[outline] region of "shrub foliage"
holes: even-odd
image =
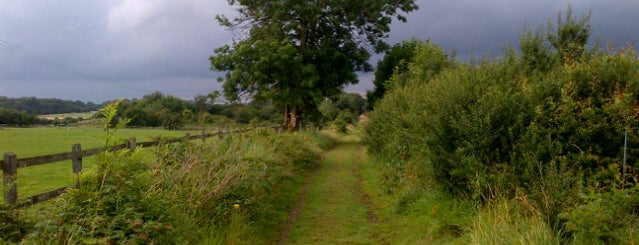
[[[440,187],[453,195],[484,203],[499,196],[514,197],[516,192],[523,191],[532,201],[536,209],[546,222],[557,231],[564,229],[566,224],[572,224],[571,229],[581,229],[583,214],[595,207],[590,199],[580,194],[590,187],[603,191],[625,187],[618,173],[622,164],[625,130],[629,129],[628,145],[636,145],[639,141],[637,128],[639,121],[639,61],[633,48],[616,50],[586,49],[586,37],[590,32],[586,17],[580,20],[574,20],[569,11],[564,21],[560,20],[550,33],[528,31],[521,37],[520,50],[505,49],[503,58],[474,61],[469,64],[448,65],[440,73],[425,73],[428,66],[423,65],[431,54],[419,48],[408,69],[418,69],[391,78],[386,84],[397,84],[375,106],[365,130],[365,138],[370,151],[380,156],[389,168],[387,180],[391,185],[400,185],[417,175],[424,184],[432,180]],[[637,159],[630,157],[627,164],[635,167]],[[606,235],[601,233],[597,238],[604,239]]]

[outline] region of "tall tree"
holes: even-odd
[[[368,109],[372,109],[375,102],[383,97],[386,91],[385,83],[395,73],[403,73],[408,69],[408,65],[414,56],[417,45],[422,42],[419,40],[412,40],[410,41],[404,41],[395,45],[385,54],[384,58],[377,63],[373,83],[375,87],[373,91],[368,91],[367,93]]]
[[[375,78],[374,82],[375,88],[373,92],[368,91],[367,96],[369,109],[373,109],[376,100],[381,99],[388,90],[392,90],[393,88],[405,86],[410,77],[419,77],[422,82],[428,82],[436,76],[440,72],[446,69],[453,67],[455,63],[442,47],[428,40],[424,41],[418,40],[412,40],[396,44],[385,56],[378,64],[375,74]]]
[[[362,0],[354,1],[332,0],[228,0],[229,4],[238,6],[239,15],[232,20],[218,15],[219,24],[235,31],[242,31],[246,34],[231,45],[226,45],[215,50],[215,55],[211,57],[212,69],[228,72],[222,79],[225,97],[232,101],[248,96],[258,100],[271,100],[284,109],[284,124],[290,128],[297,128],[302,118],[317,114],[317,106],[324,98],[339,93],[345,85],[358,83],[356,71],[371,71],[371,66],[367,61],[370,56],[370,51],[381,52],[389,48],[384,39],[390,30],[390,25],[394,17],[401,21],[407,20],[400,12],[408,13],[418,8],[413,0]]]

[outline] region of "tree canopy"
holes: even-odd
[[[422,41],[416,40],[409,41],[404,41],[393,46],[386,54],[383,59],[378,62],[375,72],[373,83],[375,87],[373,91],[367,92],[367,97],[369,109],[372,109],[375,101],[382,98],[386,90],[385,82],[395,73],[404,73],[408,68],[408,64],[412,61],[417,45]]]
[[[118,112],[120,117],[130,119],[128,126],[159,127],[163,127],[169,129],[176,129],[182,127],[194,109],[191,103],[170,95],[165,95],[160,92],[155,92],[145,96],[141,99],[127,100],[122,101],[119,105]]]
[[[367,62],[371,51],[381,52],[389,48],[384,39],[390,30],[390,25],[394,17],[401,21],[407,20],[400,12],[407,13],[417,9],[414,0],[369,0],[351,1],[317,0],[312,1],[292,0],[273,1],[267,0],[228,0],[229,4],[238,6],[238,16],[232,19],[218,15],[220,25],[245,33],[231,44],[223,46],[215,50],[215,55],[210,58],[213,70],[228,71],[224,77],[219,80],[224,82],[224,95],[231,101],[247,96],[257,100],[271,100],[285,110],[285,124],[292,128],[298,127],[303,114],[308,120],[317,114],[317,106],[325,98],[339,93],[345,85],[358,83],[356,71],[371,71],[371,65]]]
[[[415,39],[414,40],[406,41],[396,44],[386,54],[383,59],[379,61],[375,72],[375,78],[373,82],[375,86],[374,91],[367,91],[368,109],[373,109],[375,102],[382,98],[387,91],[397,87],[405,86],[410,77],[419,77],[424,78],[419,82],[426,83],[440,72],[455,65],[451,58],[442,47],[428,40],[424,41]]]
[[[14,109],[18,111],[24,111],[33,114],[55,114],[79,112],[87,112],[97,110],[102,106],[91,102],[85,103],[81,101],[76,101],[47,98],[24,97],[18,98],[9,98],[4,96],[0,96],[0,108],[9,109]]]
[[[32,124],[40,122],[40,121],[35,115],[27,113],[28,112],[11,109],[0,108],[0,125],[5,124],[20,124],[18,125],[27,124]]]

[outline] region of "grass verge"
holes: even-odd
[[[317,165],[320,150],[330,144],[330,140],[314,133],[274,134],[270,131],[258,130],[246,134],[221,137],[205,142],[187,142],[159,147],[154,161],[147,161],[140,152],[124,151],[100,156],[97,167],[80,175],[80,187],[53,201],[45,208],[36,207],[24,210],[7,211],[10,217],[17,217],[11,226],[2,226],[0,234],[16,234],[10,237],[0,236],[4,241],[44,244],[75,243],[99,244],[104,243],[141,243],[262,244],[277,240],[280,219],[286,216],[303,181],[303,176]]]

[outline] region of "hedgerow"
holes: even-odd
[[[545,39],[560,34],[539,32],[523,34],[519,52],[508,48],[502,57],[495,59],[483,59],[465,64],[457,64],[434,75],[424,76],[417,72],[408,72],[390,79],[389,84],[404,84],[393,88],[375,105],[365,129],[365,140],[371,152],[378,156],[388,169],[387,180],[389,186],[421,188],[425,185],[434,184],[454,196],[485,204],[500,197],[513,198],[526,196],[546,223],[556,231],[566,230],[566,224],[583,223],[580,210],[592,207],[590,199],[583,197],[584,190],[592,187],[601,193],[625,187],[619,174],[623,157],[624,131],[629,128],[628,145],[637,145],[639,140],[637,129],[639,122],[639,61],[636,53],[631,47],[618,50],[587,49],[580,37],[561,49]],[[589,29],[585,21],[566,21],[562,25],[575,25],[579,28]],[[417,49],[414,62],[424,62],[418,57],[429,55]],[[637,159],[629,156],[628,165],[635,166]],[[571,55],[562,55],[561,51],[569,48]],[[556,32],[560,32],[569,26],[559,26]],[[418,63],[410,67],[421,67]]]

